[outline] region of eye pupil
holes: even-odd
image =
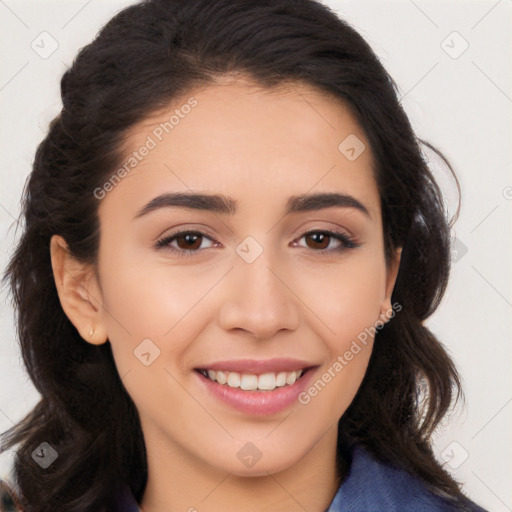
[[[317,248],[324,249],[328,247],[330,240],[330,236],[324,233],[316,232],[318,233],[313,233],[309,234],[307,238],[311,240],[313,240],[314,244],[318,244],[313,248]],[[318,245],[322,245],[319,248]]]
[[[189,249],[197,249],[199,246],[200,248],[202,236],[195,234],[185,234],[177,237],[177,241],[178,245],[181,249],[191,250]],[[181,240],[185,243],[180,243]]]

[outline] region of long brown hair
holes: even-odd
[[[109,343],[96,347],[84,341],[62,310],[53,279],[49,247],[50,237],[56,233],[65,239],[72,254],[83,262],[96,263],[99,239],[98,200],[93,193],[120,166],[122,139],[130,127],[198,85],[207,85],[226,73],[244,73],[267,89],[284,82],[301,82],[328,93],[349,104],[369,140],[375,159],[375,175],[380,195],[387,263],[396,247],[403,247],[401,265],[391,301],[400,303],[403,310],[377,333],[368,371],[355,399],[339,423],[339,464],[345,463],[350,443],[360,442],[377,457],[419,476],[432,491],[464,506],[458,485],[433,457],[430,436],[460,390],[458,375],[444,347],[423,323],[438,306],[447,285],[450,261],[450,230],[439,189],[422,155],[421,142],[415,135],[398,99],[396,86],[362,36],[321,3],[311,0],[148,0],[125,9],[108,22],[92,43],[83,48],[61,80],[63,110],[52,122],[47,136],[39,145],[23,197],[23,234],[3,278],[11,284],[23,361],[42,400],[20,423],[3,434],[2,450],[19,444],[14,467],[16,481],[26,512],[95,512],[108,510],[117,491],[128,484],[137,500],[142,497],[147,477],[146,453],[137,411],[117,372]],[[58,460],[45,470],[34,463],[30,454],[44,441],[58,452]]]

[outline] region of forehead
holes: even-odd
[[[348,106],[341,101],[310,86],[297,83],[284,84],[270,89],[262,88],[249,80],[227,80],[190,90],[167,107],[143,120],[128,131],[124,146],[124,164],[136,152],[144,154],[129,171],[111,195],[132,194],[148,196],[157,195],[167,188],[180,191],[201,190],[213,191],[232,196],[237,192],[245,194],[247,199],[260,200],[264,197],[269,201],[286,190],[288,195],[335,190],[355,195],[369,203],[369,209],[377,209],[378,193],[373,175],[373,159],[367,139]],[[347,150],[355,148],[357,159]],[[149,150],[139,151],[146,146]]]

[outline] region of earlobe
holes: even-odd
[[[54,279],[62,308],[68,318],[78,331],[83,339],[92,344],[99,345],[107,341],[107,334],[103,320],[103,310],[101,293],[94,270],[91,266],[79,261],[70,253],[66,242],[61,236],[55,235],[51,237],[50,252]]]

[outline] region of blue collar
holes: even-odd
[[[355,446],[352,452],[352,461],[347,475],[326,512],[432,512],[454,512],[464,510],[468,512],[487,512],[468,500],[465,504],[465,508],[456,505],[430,492],[419,478],[413,476],[407,472],[379,461],[361,446]],[[127,487],[118,499],[116,512],[141,512],[130,490]]]
[[[450,500],[444,499],[428,490],[422,480],[403,470],[379,461],[360,445],[353,448],[351,465],[347,475],[326,512],[437,512],[454,512],[463,510],[467,512],[487,512],[467,499],[464,509],[461,504],[457,505]]]

